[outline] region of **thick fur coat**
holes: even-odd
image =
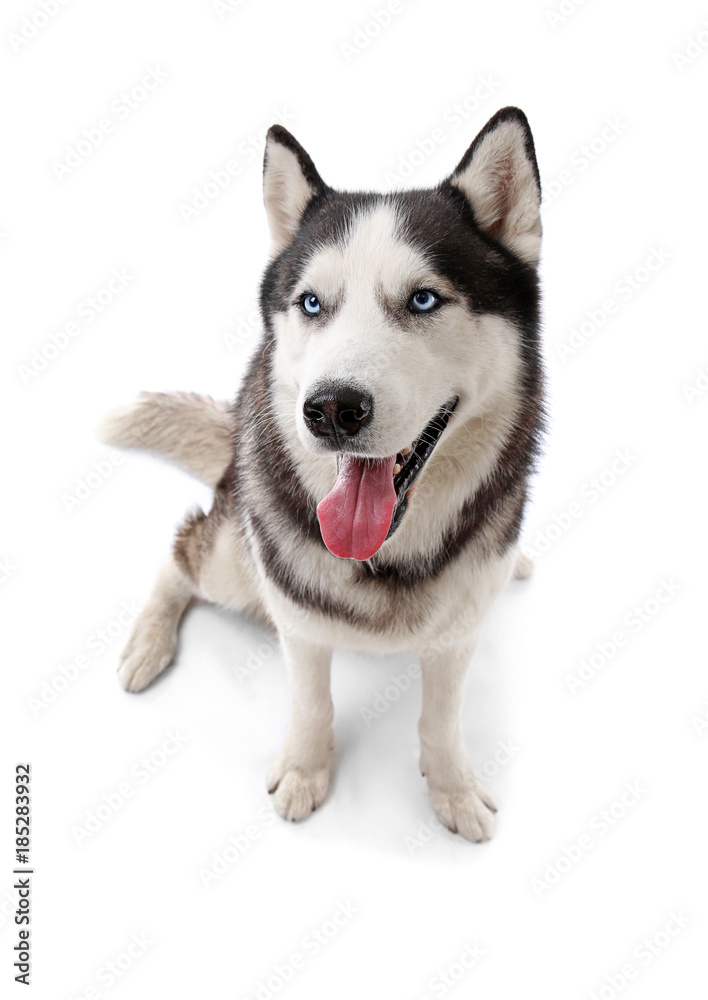
[[[333,712],[329,680],[331,652],[336,645],[367,650],[417,649],[422,667],[421,764],[439,820],[472,841],[491,836],[494,806],[467,759],[460,719],[465,674],[489,608],[512,575],[527,576],[531,565],[518,549],[519,533],[543,426],[543,375],[539,341],[540,182],[529,125],[520,110],[506,107],[489,121],[452,174],[435,188],[383,194],[338,192],[323,182],[309,156],[285,129],[275,125],[268,134],[264,166],[264,197],[273,249],[261,286],[262,336],[234,406],[187,394],[147,394],[106,420],[102,439],[119,446],[146,449],[170,458],[215,488],[212,511],[189,516],[179,529],[173,552],[123,654],[120,680],[131,691],[143,690],[173,659],[180,620],[194,598],[251,613],[280,632],[293,697],[289,733],[267,779],[280,814],[301,820],[323,802],[329,788],[333,757]]]

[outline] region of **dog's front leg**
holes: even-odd
[[[333,729],[333,707],[330,688],[330,667],[332,650],[314,645],[299,638],[281,636],[284,651],[291,696],[291,711],[289,727],[284,746],[274,761],[268,775],[268,791],[274,794],[274,803],[277,810],[284,818],[292,820],[304,819],[321,804],[326,796],[331,778],[334,742]]]
[[[462,734],[461,713],[466,673],[475,648],[476,643],[449,649],[444,656],[423,653],[421,657],[422,677],[422,711],[419,727],[421,746],[420,768],[427,781],[433,805],[438,818],[445,826],[469,840],[477,842],[489,839],[493,831],[493,813],[497,810],[489,794],[475,775],[467,754]]]

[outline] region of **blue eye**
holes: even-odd
[[[313,294],[305,294],[301,301],[301,306],[303,310],[307,315],[314,316],[319,314],[321,310],[321,305],[318,298]]]
[[[433,291],[426,289],[422,289],[415,292],[408,301],[408,308],[412,311],[418,313],[429,313],[435,310],[440,304],[440,299]]]

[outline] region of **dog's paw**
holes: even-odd
[[[151,684],[153,680],[169,666],[175,655],[177,644],[177,637],[175,633],[148,629],[136,629],[122,653],[118,668],[118,677],[125,690],[135,693],[141,692]]]
[[[526,579],[532,575],[534,568],[534,563],[531,557],[527,554],[520,550],[519,550],[516,561],[513,574],[515,579]]]
[[[452,791],[431,788],[431,798],[436,815],[440,822],[450,830],[473,842],[482,842],[490,839],[494,831],[494,815],[496,807],[490,794],[482,784],[476,781],[465,788]]]
[[[273,794],[275,810],[285,819],[295,821],[304,819],[320,806],[326,797],[330,785],[332,769],[329,761],[322,766],[315,768],[298,766],[292,759],[281,755],[273,764],[268,774],[267,785],[269,793]]]

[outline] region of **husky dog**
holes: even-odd
[[[279,632],[293,699],[288,734],[267,778],[276,808],[285,819],[302,820],[323,802],[330,786],[334,747],[330,663],[333,647],[419,652],[422,674],[421,765],[439,821],[472,842],[491,836],[495,804],[475,775],[464,745],[460,715],[466,672],[490,606],[512,576],[527,576],[532,566],[518,548],[520,527],[543,427],[543,373],[539,345],[540,184],[531,131],[521,110],[505,107],[487,123],[450,176],[434,188],[380,194],[339,192],[323,182],[310,157],[286,129],[274,125],[268,133],[264,161],[264,200],[273,247],[259,293],[264,331],[234,406],[189,394],[147,394],[107,419],[101,438],[112,445],[150,450],[173,460],[215,489],[211,512],[191,513],[178,530],[174,548],[122,654],[118,676],[128,691],[144,690],[175,656],[180,621],[192,600],[204,600],[253,615]]]

